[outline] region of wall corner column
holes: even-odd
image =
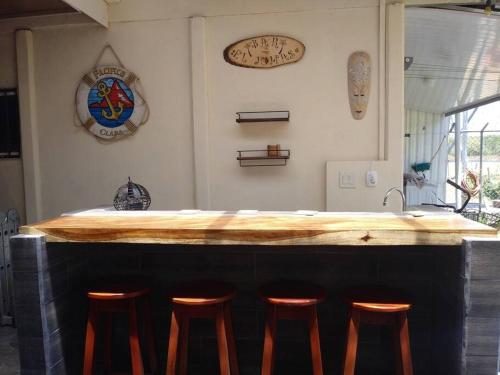
[[[404,111],[404,40],[405,36],[404,19],[404,4],[398,2],[387,4],[386,20],[387,24],[386,31],[386,52],[387,56],[386,77],[386,106],[387,110],[384,153],[385,159],[395,163],[400,159],[400,175],[403,175],[404,152],[403,147]]]
[[[208,94],[207,71],[206,42],[205,17],[193,17],[190,21],[191,38],[192,106],[194,159],[195,191],[195,204],[198,209],[207,210],[211,208],[210,196],[209,161],[209,113]]]
[[[33,35],[31,30],[18,30],[16,33],[16,47],[19,103],[22,147],[22,154],[25,194],[26,217],[27,223],[31,223],[41,220],[42,216],[41,185],[39,159],[39,143],[36,98],[35,73]]]

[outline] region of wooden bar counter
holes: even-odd
[[[26,234],[45,235],[48,242],[113,242],[130,243],[248,245],[254,244],[267,245],[346,245],[350,246],[369,245],[387,246],[404,245],[460,245],[464,237],[472,236],[483,237],[497,237],[497,231],[493,228],[468,220],[457,214],[436,214],[422,213],[423,217],[410,214],[376,213],[317,213],[287,212],[227,212],[179,211],[121,212],[102,210],[90,210],[59,217],[21,228],[19,232]]]
[[[232,302],[234,328],[241,373],[259,375],[262,352],[265,310],[256,293],[260,285],[276,279],[294,279],[310,281],[323,286],[329,296],[318,308],[325,374],[340,375],[347,310],[338,295],[347,287],[358,285],[398,286],[411,294],[415,303],[408,317],[415,375],[497,375],[500,343],[500,241],[496,230],[457,215],[410,212],[402,214],[384,213],[331,213],[304,211],[286,212],[239,211],[231,212],[186,210],[180,211],[118,212],[111,209],[96,209],[71,213],[21,228],[21,234],[11,239],[16,314],[22,375],[76,375],[82,372],[83,345],[87,313],[86,288],[100,278],[146,276],[152,280],[152,301],[157,343],[161,353],[166,353],[171,306],[168,301],[167,290],[180,281],[216,279],[232,283],[239,292]],[[299,325],[284,321],[280,328],[279,355],[275,372],[295,375],[310,374],[311,368],[307,341]],[[369,328],[361,332],[362,354],[357,364],[357,374],[384,374],[392,371],[392,342],[390,332]],[[217,374],[216,336],[210,321],[193,324],[193,337],[190,342],[189,367],[194,374]],[[127,327],[118,321],[113,330],[118,339],[113,342],[116,371],[127,372]],[[161,374],[165,367],[165,357],[160,355]]]

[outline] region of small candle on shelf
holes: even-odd
[[[267,152],[269,157],[281,156],[280,155],[280,145],[278,144],[274,145],[267,145]]]

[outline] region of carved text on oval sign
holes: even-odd
[[[227,47],[224,51],[224,59],[230,64],[242,67],[253,68],[271,68],[283,65],[297,62],[302,58],[305,52],[305,48],[304,44],[297,40],[289,37],[276,35],[266,35],[246,39],[239,41]]]

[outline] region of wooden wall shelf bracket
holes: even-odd
[[[247,123],[270,122],[288,122],[290,118],[290,111],[260,111],[258,112],[238,112],[236,113],[238,117],[236,120],[237,123]]]
[[[290,150],[281,150],[273,151],[277,155],[269,155],[270,151],[266,150],[237,150],[238,155],[236,159],[239,161],[240,167],[246,167],[269,166],[285,166],[290,158]]]

